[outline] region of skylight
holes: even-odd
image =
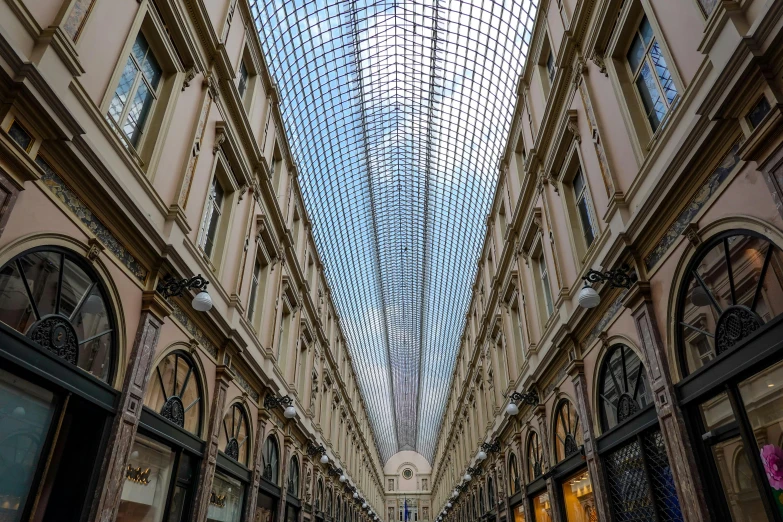
[[[531,0],[443,0],[408,1],[250,0],[251,7],[270,68],[280,90],[281,108],[314,234],[346,335],[381,456],[385,461],[399,450],[416,450],[431,462],[448,394],[485,229],[485,221],[497,181],[499,160],[511,125],[517,82],[527,54],[536,6]]]

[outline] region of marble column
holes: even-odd
[[[595,436],[593,430],[592,416],[588,394],[586,378],[584,374],[584,366],[582,360],[574,360],[569,364],[568,372],[571,377],[576,393],[576,407],[582,422],[584,446],[584,453],[591,480],[595,502],[595,507],[597,511],[599,520],[610,520],[610,506],[607,487],[605,483],[602,463],[597,454],[594,444]]]
[[[259,408],[258,415],[256,434],[253,447],[254,451],[253,455],[252,478],[247,502],[245,504],[245,508],[243,520],[250,522],[254,521],[258,497],[258,493],[263,472],[263,446],[266,436],[266,427],[270,418],[269,411],[264,408]]]
[[[640,281],[633,285],[624,299],[624,306],[631,310],[650,379],[650,385],[667,451],[667,455],[671,466],[683,516],[687,522],[698,522],[710,520],[709,514],[699,473],[681,409],[676,403],[676,394],[671,377],[667,352],[657,327],[649,282]]]
[[[233,373],[227,365],[221,364],[217,366],[215,391],[210,411],[208,430],[206,438],[205,452],[200,466],[199,481],[196,489],[195,500],[194,521],[201,522],[206,520],[217,460],[217,456],[219,448],[219,432],[225,411],[226,396],[229,383],[233,380]]]
[[[161,328],[164,320],[172,311],[170,306],[156,291],[144,292],[142,303],[142,311],[134,342],[127,363],[119,405],[119,409],[113,423],[102,470],[98,481],[90,519],[100,522],[112,522],[116,517],[124,484],[127,462],[131,452],[142,410],[143,400],[147,387]]]

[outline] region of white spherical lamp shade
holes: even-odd
[[[471,479],[472,478],[471,475],[466,473],[463,478],[465,482],[469,482]]]
[[[362,504],[362,508],[366,509],[368,505],[367,504],[366,502]]]
[[[512,403],[509,403],[505,410],[508,415],[513,416],[517,415],[519,413],[519,409],[517,405],[515,403],[511,402]]]
[[[588,309],[594,308],[600,304],[600,297],[596,290],[588,286],[583,287],[578,296],[578,304],[582,307]]]
[[[339,480],[341,483],[345,483],[347,479],[345,475],[341,475],[339,478]]]
[[[486,460],[487,456],[487,454],[482,450],[480,451],[479,451],[477,455],[477,459],[480,461],[482,461]]]
[[[447,503],[446,506],[446,507],[450,509],[452,506],[452,504],[451,503]]]
[[[353,494],[353,498],[356,499],[358,499],[359,496],[357,492],[354,492]]]
[[[285,418],[289,419],[293,419],[296,415],[296,411],[294,407],[293,406],[289,406],[285,408],[284,413]]]
[[[329,460],[326,454],[323,454],[320,459],[320,461],[322,464],[326,464],[330,461]]]
[[[192,302],[192,306],[194,310],[201,312],[207,312],[212,309],[213,303],[210,295],[206,291],[202,291],[193,298]]]

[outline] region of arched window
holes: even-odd
[[[331,489],[327,489],[326,496],[326,511],[327,515],[331,517],[333,513],[332,510],[332,494]]]
[[[563,398],[556,409],[555,440],[557,463],[577,453],[583,444],[583,437],[579,417],[572,404],[569,400]]]
[[[202,387],[194,361],[188,353],[181,351],[174,351],[165,356],[158,364],[150,378],[150,385],[145,400],[145,404],[165,418],[173,423],[198,436],[201,432],[202,413]]]
[[[485,503],[484,490],[482,486],[480,486],[479,489],[479,514],[481,515],[485,514],[486,510],[485,509]]]
[[[509,475],[509,488],[511,492],[511,495],[515,494],[520,491],[521,487],[521,483],[519,474],[519,470],[516,455],[512,452],[509,457],[508,463]]]
[[[340,522],[342,503],[341,498],[337,495],[336,502],[336,507],[335,520],[339,522]]]
[[[274,484],[278,484],[279,476],[279,449],[278,444],[274,436],[270,435],[265,441],[262,455],[264,467],[263,468],[263,477],[270,482]]]
[[[531,431],[528,439],[526,455],[527,459],[528,480],[530,483],[542,475],[542,448],[539,437],[535,431]]]
[[[68,250],[51,247],[29,250],[13,258],[0,268],[0,320],[37,343],[51,353],[106,382],[110,382],[113,377],[116,353],[115,318],[103,284],[90,264],[81,256]]]
[[[248,465],[249,429],[249,420],[245,409],[241,403],[233,403],[225,415],[222,422],[222,428],[219,435],[219,446],[225,455],[245,465]]]
[[[477,505],[476,495],[475,492],[472,496],[472,504],[473,518],[476,519],[479,515]]]
[[[322,501],[324,493],[324,489],[323,482],[321,478],[319,478],[318,481],[317,485],[316,500],[316,510],[320,510],[322,505]]]
[[[288,493],[293,496],[298,498],[299,494],[300,480],[300,475],[299,462],[297,456],[293,455],[290,460],[289,467]]]
[[[677,343],[681,368],[684,375],[688,375],[730,349],[761,326],[779,314],[783,309],[782,259],[780,250],[766,238],[754,232],[734,230],[718,235],[702,245],[688,265],[680,290],[676,309]]]
[[[609,430],[628,419],[647,406],[652,402],[644,366],[635,351],[624,345],[614,345],[607,354],[600,371],[599,386],[601,424],[604,431]]]
[[[495,505],[495,495],[493,479],[490,477],[487,482],[488,507],[490,511],[494,509]]]

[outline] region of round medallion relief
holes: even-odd
[[[413,477],[413,473],[412,469],[408,468],[405,468],[402,473],[403,478],[404,478],[407,480],[411,479]]]

